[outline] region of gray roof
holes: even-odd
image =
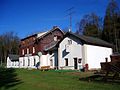
[[[113,45],[105,41],[98,38],[86,36],[84,35],[79,35],[71,32],[67,32],[64,36],[63,39],[58,42],[51,42],[47,47],[46,46],[44,50],[47,51],[57,49],[55,47],[59,45],[64,38],[71,35],[79,39],[80,41],[81,39],[82,44],[86,44],[99,46],[108,47],[112,48],[113,46]]]
[[[78,38],[82,41],[83,44],[87,44],[100,46],[107,47],[113,47],[113,45],[105,41],[98,38],[88,36],[75,34],[70,32],[67,32],[66,35],[72,35]]]
[[[9,54],[8,57],[12,60],[19,60],[19,55],[11,54]]]
[[[115,52],[110,56],[119,56],[120,58],[120,53],[119,52]]]

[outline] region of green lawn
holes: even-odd
[[[86,73],[75,71],[57,71],[53,70],[49,71],[30,70],[24,69],[7,69],[3,70],[0,70],[0,90],[120,90],[120,85],[115,83],[111,83],[97,82],[93,82],[83,81],[79,80],[80,77],[84,77],[90,74],[91,73]]]

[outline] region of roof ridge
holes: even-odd
[[[94,37],[83,35],[76,34],[72,32],[68,32],[65,34],[69,33],[67,34],[71,34],[82,40],[84,43],[88,44],[101,46],[108,47],[113,47],[113,45],[108,42],[96,37]]]
[[[57,29],[59,29],[64,35],[64,33],[60,28],[56,26],[57,27],[55,27],[48,31],[44,34],[37,38],[40,39],[42,37],[43,37],[49,33]]]

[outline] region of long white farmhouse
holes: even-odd
[[[36,68],[39,62],[39,68],[41,68],[43,66],[50,66],[50,68],[65,69],[79,69],[83,66],[87,65],[89,69],[96,69],[100,68],[100,62],[104,62],[106,57],[107,59],[108,57],[108,61],[110,61],[110,56],[112,53],[112,45],[102,40],[95,38],[81,35],[77,35],[73,33],[69,32],[68,31],[65,35],[58,27],[54,27],[53,29],[47,32],[41,34],[37,34],[27,37],[26,38],[21,40],[20,55],[19,60],[17,61],[10,59],[10,57],[8,57],[7,62],[7,67],[9,68],[13,67],[20,68]]]

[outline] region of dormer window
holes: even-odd
[[[59,36],[55,35],[54,37],[54,41],[59,41],[61,38],[61,36]]]
[[[54,36],[54,41],[57,41],[57,36]]]
[[[71,45],[72,44],[72,40],[68,40],[68,45]]]

